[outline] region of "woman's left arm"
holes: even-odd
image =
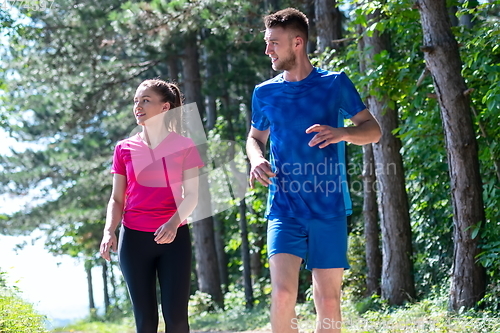
[[[156,230],[155,235],[155,241],[160,244],[167,243],[171,243],[175,238],[178,226],[193,212],[198,203],[199,175],[199,171],[198,166],[190,169],[184,170],[183,175],[183,181],[184,197],[180,204],[178,205],[176,213],[165,223]]]

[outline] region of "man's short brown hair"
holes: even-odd
[[[290,29],[295,30],[303,35],[307,42],[308,36],[308,31],[309,27],[308,20],[307,16],[300,11],[294,8],[287,8],[268,15],[264,17],[264,21],[266,29],[280,27],[286,30]]]

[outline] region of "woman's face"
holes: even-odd
[[[138,125],[144,125],[147,120],[152,118],[170,109],[170,103],[161,101],[161,96],[155,92],[152,88],[149,87],[139,86],[135,93],[134,100],[134,105],[133,110],[136,121]]]

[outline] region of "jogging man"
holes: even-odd
[[[252,123],[247,142],[247,153],[251,162],[250,183],[253,188],[255,180],[269,188],[266,216],[268,220],[268,253],[270,265],[272,291],[271,322],[273,333],[297,332],[301,328],[295,317],[295,307],[298,289],[298,277],[301,264],[305,262],[306,268],[312,271],[314,300],[317,313],[316,332],[340,332],[341,320],[340,302],[343,271],[349,267],[347,260],[347,216],[353,212],[347,184],[345,158],[345,142],[362,145],[378,141],[381,135],[380,126],[366,108],[353,84],[344,72],[332,72],[313,67],[308,57],[306,49],[308,38],[308,19],[304,14],[294,8],[287,8],[265,17],[265,54],[269,56],[274,70],[283,72],[275,77],[256,86],[252,101]],[[270,162],[265,158],[265,147],[269,138],[270,144]],[[349,119],[355,126],[343,127],[344,119]]]

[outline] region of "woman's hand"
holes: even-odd
[[[117,250],[117,238],[115,233],[113,232],[104,232],[103,238],[101,242],[100,249],[100,251],[101,257],[108,261],[110,261],[111,260],[110,255],[110,251],[116,252]]]
[[[159,244],[163,244],[170,243],[175,239],[177,232],[178,225],[177,225],[169,220],[169,221],[165,223],[157,229],[155,233],[153,234],[156,236],[154,240],[155,241]]]

